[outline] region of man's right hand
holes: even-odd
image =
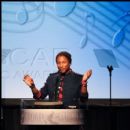
[[[23,80],[29,87],[33,85],[34,83],[33,79],[28,75],[25,75],[23,79]]]

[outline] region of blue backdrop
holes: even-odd
[[[71,67],[75,72],[83,74],[89,69],[93,69],[93,76],[89,79],[88,84],[89,98],[109,98],[109,75],[108,71],[106,67],[101,67],[98,62],[97,58],[94,51],[96,49],[105,49],[110,51],[114,54],[116,61],[118,64],[118,68],[114,68],[112,75],[112,98],[130,98],[130,2],[86,2],[37,2],[33,2],[2,2],[2,98],[32,98],[32,94],[30,89],[26,85],[23,81],[23,76],[26,74],[30,74],[33,78],[38,89],[40,89],[44,84],[48,75],[53,72],[58,71],[55,62],[55,57],[57,53],[63,50],[69,51],[72,55],[72,65]],[[104,58],[101,60],[106,61],[109,59]]]

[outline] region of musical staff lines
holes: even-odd
[[[31,32],[36,30],[43,24],[44,18],[44,9],[43,2],[36,2],[38,3],[30,2],[2,2],[2,30],[7,32],[16,33],[20,33]]]
[[[116,57],[118,62],[125,67],[129,69],[130,69],[130,65],[129,61],[130,59],[130,55],[128,55],[130,51],[130,36],[129,38],[130,30],[130,21],[123,18],[126,16],[124,15],[129,16],[130,14],[128,10],[127,12],[122,8],[121,8],[115,4],[117,2],[71,2],[69,9],[65,8],[69,5],[69,1],[65,4],[64,2],[59,3],[55,2],[3,2],[2,5],[2,31],[14,33],[20,33],[31,32],[37,30],[39,27],[44,26],[44,20],[45,15],[46,15],[57,21],[61,24],[68,28],[72,31],[80,36],[81,36],[81,38],[78,46],[82,49],[88,49],[87,46],[88,43],[94,45],[96,49],[97,48],[106,48],[111,49],[114,53]]]

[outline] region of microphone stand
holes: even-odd
[[[110,95],[109,104],[111,107],[111,82],[112,72],[113,68],[111,64],[110,66],[107,66],[108,72],[109,70],[110,82]]]
[[[115,129],[116,127],[115,128],[115,123],[116,117],[115,112],[113,112],[112,108],[111,95],[111,82],[112,72],[113,68],[111,64],[110,66],[107,66],[108,72],[109,70],[110,82],[110,94],[109,105],[110,119],[110,129]]]

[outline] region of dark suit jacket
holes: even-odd
[[[88,99],[88,94],[82,95],[80,92],[81,87],[81,83],[82,77],[83,75],[75,73],[76,72],[70,71],[69,73],[65,74],[64,80],[63,91],[63,103],[65,106],[72,105],[78,105],[79,101],[83,100]],[[60,80],[61,73],[57,72],[55,73],[53,73],[49,75],[45,84],[40,90],[42,95],[41,95],[40,99],[44,99],[48,94],[49,96],[49,101],[54,101],[58,100],[56,98],[56,94],[59,83],[59,78]],[[34,98],[36,98],[35,95]]]

